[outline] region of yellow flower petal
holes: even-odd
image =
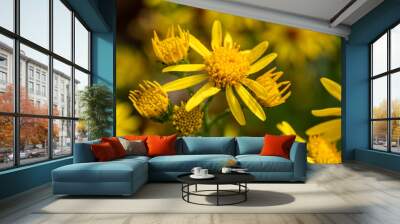
[[[265,67],[273,61],[277,56],[277,54],[276,53],[272,53],[265,56],[252,65],[251,66],[249,72],[246,74],[251,74],[255,73],[259,71]]]
[[[306,129],[306,134],[310,136],[313,136],[318,135],[327,140],[333,142],[340,140],[341,136],[341,119],[340,118],[336,119],[335,119],[318,124],[314,126],[307,130]]]
[[[249,62],[252,63],[254,62],[262,56],[267,49],[269,44],[267,41],[264,41],[262,42],[252,49],[248,55]]]
[[[328,108],[317,110],[312,110],[311,112],[314,116],[318,117],[335,116],[341,116],[341,109],[340,107],[336,107],[334,108]]]
[[[180,65],[175,65],[169,66],[163,69],[162,72],[174,72],[172,71],[179,72],[183,72],[200,71],[204,70],[205,66],[204,64],[178,64]]]
[[[277,127],[283,134],[288,135],[296,135],[296,141],[299,142],[306,142],[303,138],[299,136],[296,132],[291,126],[288,122],[284,121],[281,121],[283,122],[277,124]]]
[[[168,92],[175,91],[187,88],[198,84],[202,82],[208,78],[208,75],[206,74],[200,74],[198,75],[194,75],[178,79],[167,83],[162,86],[165,91]]]
[[[227,86],[226,89],[226,98],[232,114],[239,124],[243,126],[246,124],[245,118],[239,102],[235,96],[231,87],[232,86]]]
[[[341,88],[340,84],[337,83],[327,78],[321,78],[320,80],[322,84],[325,88],[330,94],[331,95],[340,101],[341,101]]]
[[[214,86],[212,83],[208,82],[208,83],[201,87],[188,101],[185,107],[186,111],[190,111],[195,107],[197,106],[206,99],[214,95],[220,91],[220,89]]]
[[[310,136],[307,143],[307,155],[314,163],[319,164],[336,164],[341,163],[342,159],[341,158],[341,151],[338,150],[336,146],[336,142],[332,142],[320,136]]]
[[[224,47],[231,48],[232,48],[233,44],[232,36],[228,33],[225,34],[224,43]]]
[[[258,97],[263,98],[267,97],[267,93],[265,88],[262,85],[255,81],[251,79],[245,78],[246,79],[242,80],[242,84],[243,84],[247,87]]]
[[[192,35],[190,35],[189,42],[189,46],[203,57],[207,57],[211,55],[211,53],[197,38]]]
[[[260,120],[265,121],[266,117],[265,113],[261,106],[258,103],[245,88],[243,85],[239,84],[237,85],[235,85],[235,87],[236,91],[246,105]]]
[[[211,46],[213,50],[217,49],[217,48],[221,47],[222,39],[222,31],[221,22],[217,20],[215,21],[214,22],[212,28],[211,42]]]

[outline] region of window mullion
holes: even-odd
[[[373,116],[373,97],[372,99],[373,93],[373,78],[372,80],[373,72],[373,65],[372,61],[373,55],[373,48],[371,44],[369,47],[370,52],[369,59],[369,65],[370,63],[369,70],[369,87],[370,85],[369,94],[369,114],[370,120],[369,125],[369,129],[370,135],[369,133],[370,142],[369,140],[370,149],[373,149],[373,143],[374,139],[373,132],[373,120],[372,122]]]
[[[20,107],[19,103],[20,97],[20,47],[18,38],[14,38],[14,61],[13,65],[14,77],[14,112],[18,114],[20,111]],[[20,121],[19,117],[14,116],[14,127],[13,131],[14,147],[14,165],[19,167],[20,161],[20,156],[19,152],[20,146],[19,142],[20,138],[19,139],[20,133]],[[20,0],[14,0],[14,29],[17,35],[19,35],[19,20],[20,22],[19,16]]]
[[[387,102],[388,117],[390,118],[392,117],[391,108],[391,75],[392,74],[388,73],[387,78],[387,83],[388,87],[386,88],[388,89],[387,96]],[[390,69],[390,29],[387,33],[387,71],[391,70]],[[391,152],[391,147],[392,143],[391,136],[391,125],[392,121],[390,120],[389,120],[387,125],[388,145],[387,151],[390,152]]]
[[[74,66],[71,67],[71,89],[72,93],[71,97],[72,102],[71,109],[71,117],[75,118],[75,23],[74,19],[75,17],[75,13],[76,12],[72,11],[71,19],[72,27],[71,31],[72,29],[71,36],[72,34],[71,43],[72,41],[71,46],[72,46],[71,51],[71,59]],[[75,130],[76,122],[77,121],[73,120],[71,126],[72,126],[71,135],[71,145],[72,155],[74,154],[75,136]]]
[[[49,144],[48,145],[49,159],[53,159],[53,121],[52,123],[53,108],[53,59],[52,55],[49,55],[49,61],[48,82],[49,83],[48,88],[49,108],[48,112],[50,117],[49,116],[48,125],[48,140]],[[53,52],[53,0],[49,0],[49,48],[50,52]]]

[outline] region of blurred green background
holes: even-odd
[[[268,119],[263,123],[245,109],[246,126],[240,127],[231,115],[227,116],[214,126],[210,132],[211,136],[261,136],[266,133],[279,134],[276,124],[282,121],[288,121],[301,137],[305,137],[305,130],[317,124],[332,119],[328,117],[313,117],[310,110],[331,107],[340,107],[340,103],[327,92],[320,83],[320,77],[326,77],[341,84],[341,71],[340,38],[307,30],[299,29],[211,11],[180,5],[159,0],[118,0],[117,53],[116,77],[117,91],[117,135],[138,134],[157,134],[161,135],[175,133],[175,130],[170,123],[158,123],[138,115],[128,98],[129,90],[135,89],[141,80],[156,80],[162,84],[175,78],[160,71],[164,66],[156,60],[151,44],[154,29],[162,37],[166,36],[167,28],[173,25],[179,25],[197,37],[206,47],[210,48],[212,22],[216,19],[220,20],[224,31],[229,31],[234,41],[240,45],[242,49],[250,49],[262,41],[267,40],[270,44],[266,54],[276,52],[279,56],[274,62],[261,72],[252,77],[254,78],[275,66],[284,73],[283,77],[278,81],[291,80],[291,96],[284,104],[271,108],[264,108]],[[218,94],[211,104],[210,109],[210,116],[214,116],[228,108],[224,94]],[[170,94],[171,102],[176,105],[180,100],[189,98],[184,90]],[[195,52],[189,52],[190,60],[195,63],[201,61]]]

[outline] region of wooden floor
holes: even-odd
[[[222,223],[235,224],[256,224],[266,223],[270,224],[281,223],[302,223],[306,224],[321,223],[359,223],[400,224],[400,174],[390,172],[356,163],[349,163],[341,165],[310,166],[308,183],[317,183],[350,203],[354,201],[361,202],[368,205],[360,213],[352,214],[150,214],[38,214],[33,212],[39,207],[54,200],[48,185],[0,202],[0,223],[25,223],[30,224],[71,223],[76,224],[80,223],[89,224],[137,224],[218,224]]]

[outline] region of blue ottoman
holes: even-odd
[[[53,183],[53,193],[56,194],[79,195],[131,195],[137,191],[141,186],[147,182],[148,178],[148,168],[147,159],[139,158],[124,158],[124,159],[106,162],[100,162],[78,163],[60,167],[52,171]]]

